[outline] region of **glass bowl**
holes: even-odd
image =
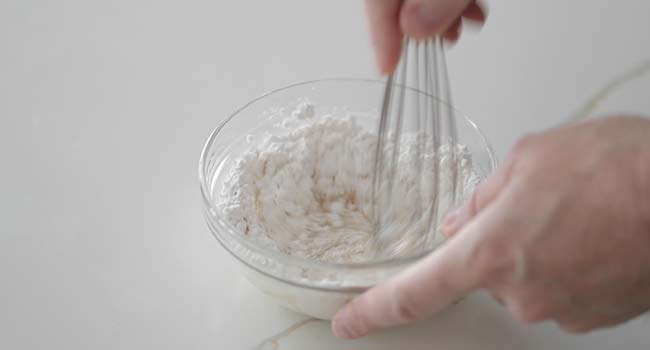
[[[384,82],[375,80],[353,79],[329,79],[303,82],[284,87],[265,94],[249,102],[224,119],[211,133],[201,153],[199,165],[199,178],[203,201],[203,214],[211,232],[223,247],[235,258],[241,262],[245,276],[263,292],[287,307],[297,312],[321,319],[330,319],[343,304],[356,295],[384,280],[426,255],[429,251],[417,255],[376,262],[341,264],[308,260],[269,249],[243,235],[224,218],[217,204],[226,177],[237,158],[267,134],[284,132],[278,126],[298,105],[306,100],[315,105],[317,114],[343,115],[350,113],[367,117],[368,124],[375,124],[378,113],[377,109],[384,90]],[[483,179],[495,169],[496,161],[488,141],[473,122],[456,111],[459,143],[466,145],[472,157],[473,167],[479,179]],[[407,89],[406,94],[424,94],[414,89]]]

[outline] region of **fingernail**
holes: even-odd
[[[443,229],[449,229],[453,227],[457,221],[458,219],[458,213],[459,209],[455,209],[447,214],[443,220]]]
[[[334,334],[337,338],[346,339],[351,339],[354,337],[346,326],[347,322],[349,318],[347,310],[344,308],[337,313],[332,323],[332,330]]]

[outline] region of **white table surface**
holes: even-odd
[[[196,171],[199,152],[210,130],[231,110],[265,91],[297,81],[328,77],[376,77],[360,0],[314,1],[174,1],[4,0],[0,12],[4,30],[0,68],[0,349],[476,349],[650,349],[650,320],[646,317],[616,328],[580,336],[563,334],[551,323],[525,327],[514,322],[500,306],[480,294],[422,324],[351,342],[334,339],[326,321],[311,321],[283,332],[305,318],[283,309],[261,295],[239,274],[236,262],[212,238],[201,217]],[[643,0],[517,0],[493,0],[489,21],[480,34],[468,34],[449,54],[456,104],[479,123],[501,158],[522,134],[550,127],[579,112],[590,98],[625,72],[650,60],[650,2]],[[640,70],[631,74],[641,79],[619,83],[595,105],[595,114],[621,110],[650,113],[650,79]]]

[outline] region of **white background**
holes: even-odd
[[[232,349],[275,348],[264,340],[303,319],[266,299],[240,276],[236,262],[212,238],[202,220],[196,170],[200,150],[211,129],[232,110],[265,91],[297,81],[331,77],[376,77],[361,0],[313,1],[159,1],[73,1],[3,0],[0,9],[3,31],[0,62],[0,349]],[[650,2],[643,0],[517,0],[490,0],[490,17],[482,32],[467,34],[449,55],[456,105],[480,124],[501,159],[520,135],[554,126],[580,110],[587,100],[623,72],[650,59]],[[479,295],[425,323],[350,343],[334,339],[326,322],[311,322],[278,341],[279,349],[650,349],[650,322],[646,317],[618,328],[581,336],[563,335],[554,325],[520,326],[486,296]],[[646,76],[617,90],[598,107],[598,112],[622,110],[650,113],[650,79]]]

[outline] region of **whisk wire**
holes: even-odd
[[[378,129],[378,138],[376,148],[373,173],[372,194],[372,198],[371,215],[376,225],[379,226],[379,220],[382,216],[381,205],[379,205],[380,184],[381,176],[377,174],[383,174],[385,165],[383,161],[383,145],[384,145],[387,132],[388,117],[391,105],[394,78],[392,74],[388,76],[383,96]]]
[[[443,99],[447,104],[447,117],[446,122],[448,123],[449,139],[450,154],[451,172],[451,183],[452,187],[451,192],[451,202],[453,206],[457,205],[457,181],[458,177],[457,154],[457,138],[458,140],[455,112],[453,106],[453,101],[450,86],[450,81],[445,54],[441,54],[440,59],[442,78],[441,84],[445,87]],[[443,49],[442,40],[437,37],[436,42],[441,53]]]
[[[406,70],[407,65],[405,64],[401,66],[398,102],[395,121],[395,130],[392,136],[394,140],[392,144],[394,148],[391,153],[390,172],[387,192],[392,195],[393,193],[394,184],[400,151],[401,142],[400,141],[400,136],[402,132],[403,124],[404,100],[406,87],[407,69]],[[403,59],[408,61],[408,49],[403,52]],[[404,43],[405,47],[408,47],[408,39],[404,39]],[[392,203],[388,203],[389,207]]]
[[[457,182],[456,149],[457,133],[453,109],[441,103],[441,98],[450,105],[451,99],[450,83],[441,38],[423,42],[412,41],[405,37],[402,56],[398,69],[388,77],[381,106],[378,141],[375,154],[374,175],[372,191],[372,213],[376,227],[375,245],[378,255],[389,256],[399,254],[399,250],[405,247],[424,249],[433,245],[438,223],[438,215],[440,210],[441,164],[451,165],[452,205],[456,203]],[[415,128],[414,148],[416,177],[411,180],[400,176],[399,181],[414,181],[415,190],[405,193],[396,193],[395,181],[400,170],[400,157],[407,157],[401,153],[402,135],[405,125],[405,107],[408,114],[412,115],[410,125]],[[405,208],[396,208],[392,200],[396,196],[406,196],[414,201],[415,207],[408,222],[392,222],[397,211],[404,212]],[[440,159],[439,152],[443,144],[449,146],[452,159],[447,163]],[[414,91],[413,97],[414,101],[411,106],[405,106],[405,95],[407,89]],[[430,167],[424,167],[423,161],[431,161]],[[413,66],[408,70],[409,58]],[[384,230],[386,225],[391,225],[390,230]],[[407,84],[412,75],[411,85]]]

